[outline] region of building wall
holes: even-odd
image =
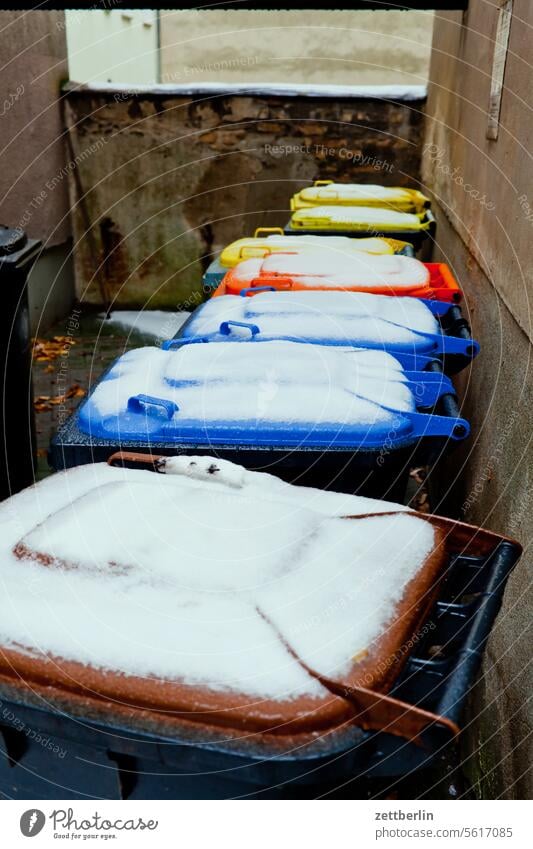
[[[157,14],[155,10],[96,9],[86,10],[75,9],[66,12],[66,28],[70,79],[77,82],[98,81],[120,83],[152,84],[159,81],[159,65],[157,23]]]
[[[191,306],[201,292],[201,274],[213,255],[231,240],[253,233],[256,226],[283,226],[289,218],[289,199],[295,190],[317,178],[408,184],[418,172],[423,116],[423,99],[401,101],[345,95],[313,97],[282,93],[221,94],[204,89],[196,95],[169,88],[135,93],[121,89],[74,89],[67,95],[67,118],[77,168],[70,174],[76,246],[76,283],[79,296],[87,302],[100,303],[106,286],[116,303],[155,307]]]
[[[467,13],[446,12],[435,26],[429,85],[422,178],[434,193],[438,220],[435,256],[451,263],[464,288],[474,334],[481,344],[481,354],[470,370],[458,381],[464,400],[464,413],[471,419],[473,436],[444,469],[459,517],[518,539],[526,550],[506,589],[504,604],[488,646],[479,683],[472,694],[467,732],[464,742],[466,768],[478,794],[485,797],[532,798],[533,784],[531,769],[533,716],[530,697],[533,681],[530,662],[532,593],[530,544],[533,538],[531,409],[533,404],[530,298],[533,293],[533,216],[529,209],[533,174],[530,109],[526,106],[533,84],[533,71],[528,60],[528,32],[533,24],[533,6],[526,0],[515,0],[505,71],[498,139],[486,138],[498,5],[472,0]]]
[[[188,10],[161,12],[162,82],[177,83],[192,82],[268,82],[349,84],[423,84],[427,81],[433,19],[433,12],[308,10],[302,11],[265,11],[207,10]]]
[[[70,226],[68,196],[67,157],[61,109],[61,85],[68,76],[64,14],[60,12],[33,11],[29,13],[6,11],[0,13],[0,64],[2,68],[3,102],[0,106],[1,117],[2,147],[0,154],[0,201],[3,224],[22,227],[31,237],[43,240],[44,250],[29,278],[29,294],[32,328],[35,333],[63,315],[74,295],[72,269],[70,259]]]

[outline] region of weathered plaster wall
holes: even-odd
[[[334,83],[351,85],[396,83],[425,84],[428,74],[433,18],[433,11],[360,10],[354,11],[334,9],[280,10],[186,9],[161,11],[161,81],[171,83],[219,81],[248,82]]]
[[[496,29],[496,6],[477,0],[471,0],[468,14],[447,13],[435,27],[427,119],[427,143],[437,147],[425,147],[423,173],[437,200],[437,243],[435,255],[451,263],[464,288],[474,334],[481,344],[481,354],[471,369],[457,381],[465,399],[463,412],[472,422],[472,437],[454,456],[454,462],[443,469],[460,517],[519,539],[526,551],[506,590],[503,608],[489,641],[481,676],[472,695],[464,744],[465,766],[478,794],[485,797],[531,798],[533,789],[532,765],[533,714],[530,698],[533,685],[531,661],[533,595],[531,577],[533,526],[533,455],[531,419],[533,400],[529,298],[532,293],[533,225],[520,205],[520,194],[531,192],[531,155],[525,147],[531,132],[531,112],[526,103],[533,80],[526,58],[526,30],[533,25],[533,7],[522,0],[515,0],[498,140],[485,139],[494,36]]]
[[[45,185],[55,175],[61,173],[65,163],[65,152],[62,118],[59,106],[62,82],[68,77],[64,16],[62,12],[35,11],[30,13],[0,11],[0,61],[2,68],[3,113],[0,124],[1,135],[0,172],[0,201],[2,209],[2,223],[22,226],[35,238],[44,239],[49,246],[65,241],[70,234],[68,211],[68,192],[66,179],[60,181],[52,191]]]
[[[430,71],[423,176],[479,264],[528,336],[533,340],[533,327],[529,303],[533,293],[533,129],[531,94],[533,87],[532,39],[533,5],[527,0],[515,0],[505,72],[498,140],[490,140],[486,136],[494,45],[498,16],[498,4],[472,0],[467,13],[454,12],[442,13],[436,21]]]
[[[0,191],[1,223],[13,227],[21,226],[31,237],[42,240],[44,248],[30,275],[28,287],[32,332],[38,333],[64,315],[74,298],[73,274],[70,256],[70,223],[66,150],[61,105],[61,85],[68,76],[64,13],[44,11],[2,11],[0,15],[0,65],[2,69],[2,100],[0,107]]]
[[[283,225],[288,219],[289,198],[296,189],[316,178],[357,179],[395,184],[411,184],[419,169],[423,100],[400,102],[342,96],[321,98],[289,95],[208,94],[187,95],[163,91],[138,93],[71,89],[67,96],[67,117],[76,169],[70,173],[76,253],[76,279],[78,295],[87,302],[102,302],[106,288],[117,303],[171,307],[188,302],[200,289],[201,272],[213,253],[231,240],[250,233],[259,225]]]

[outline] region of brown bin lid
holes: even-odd
[[[186,722],[227,729],[229,734],[258,733],[271,737],[298,735],[306,737],[341,728],[351,723],[366,729],[383,730],[411,739],[418,737],[427,725],[436,722],[455,734],[457,728],[447,720],[401,702],[387,695],[410,653],[409,642],[424,622],[439,593],[441,582],[452,553],[484,554],[494,548],[500,537],[462,523],[416,513],[404,514],[430,523],[435,532],[433,549],[414,577],[407,585],[388,627],[372,645],[354,660],[348,672],[339,677],[325,675],[303,662],[287,638],[279,634],[281,640],[297,662],[321,684],[320,695],[281,700],[252,697],[244,692],[217,691],[201,686],[98,669],[79,662],[34,651],[30,653],[7,646],[0,648],[0,683],[13,685],[23,693],[30,691],[94,710],[105,709],[111,717],[138,712],[171,729]],[[112,457],[109,464],[159,469],[165,464],[165,458],[123,453]],[[40,553],[30,550],[22,540],[15,549],[19,558],[36,558],[53,569],[57,566]],[[340,521],[355,522],[391,514],[369,514],[365,516],[346,517]]]

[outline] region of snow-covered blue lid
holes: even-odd
[[[186,344],[175,350],[147,348],[132,350],[118,359],[79,410],[79,429],[97,439],[194,445],[240,445],[270,447],[345,447],[367,449],[407,444],[421,436],[441,436],[462,439],[470,430],[465,420],[427,414],[419,410],[433,406],[441,395],[454,392],[450,380],[440,374],[405,371],[396,358],[384,352],[361,349],[344,349],[276,341],[248,347],[245,358],[240,342],[221,345]]]
[[[261,342],[279,340],[325,345],[364,347],[388,352],[431,357],[446,354],[459,354],[469,359],[476,355],[479,347],[476,342],[445,335],[433,312],[425,302],[412,298],[391,297],[357,292],[325,291],[294,291],[280,292],[267,290],[250,297],[227,295],[212,299],[196,309],[190,318],[177,334],[175,338],[209,342],[246,341]],[[163,347],[172,348],[174,343],[170,340]]]

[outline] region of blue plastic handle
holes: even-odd
[[[190,341],[188,337],[182,338],[175,338],[168,340],[164,341],[161,346],[162,350],[172,350],[181,347],[185,344],[188,344]]]
[[[461,441],[469,436],[470,432],[470,425],[466,419],[437,415],[429,415],[422,413],[407,413],[413,429],[412,436],[417,438],[428,437],[444,437],[452,439],[455,441]]]
[[[241,297],[247,297],[250,292],[255,294],[259,292],[270,291],[276,291],[275,287],[269,286],[263,286],[261,287],[250,287],[243,289],[241,289],[239,293]]]
[[[472,339],[465,339],[458,337],[450,336],[442,334],[442,351],[443,355],[459,355],[469,359],[473,359],[478,355],[480,347],[478,342]]]
[[[221,322],[219,330],[221,334],[226,335],[231,335],[231,327],[241,327],[249,330],[252,337],[260,333],[260,329],[257,325],[250,323],[231,320]]]
[[[157,414],[171,420],[175,412],[179,410],[178,405],[172,401],[142,394],[130,397],[127,406],[128,412],[135,413],[145,413],[148,415],[153,411]]]
[[[479,352],[479,345],[476,341],[448,335],[442,332],[438,334],[427,333],[415,330],[411,330],[412,334],[422,340],[427,340],[431,345],[431,353],[438,355],[459,355],[468,359],[473,359]],[[388,321],[387,323],[396,327],[403,327],[398,322]]]

